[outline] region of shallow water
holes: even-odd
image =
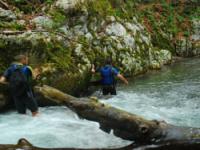
[[[164,120],[172,124],[184,126],[200,127],[200,109],[199,111],[200,103],[200,59],[194,59],[192,60],[185,60],[170,67],[166,67],[160,71],[155,71],[139,77],[130,82],[129,86],[120,85],[117,87],[118,91],[118,95],[108,99],[102,99],[101,101],[110,104],[114,106],[145,117],[145,118],[152,119]],[[13,111],[4,114],[0,114],[0,128],[1,132],[0,139],[0,143],[7,144],[5,143],[14,144],[21,138],[27,138],[33,145],[41,147],[77,147],[84,148],[105,147],[103,148],[112,147],[120,147],[128,144],[131,142],[122,140],[114,136],[115,135],[105,133],[99,129],[98,123],[92,122],[85,120],[79,119],[76,114],[65,107],[46,107],[44,108],[40,108],[40,114],[38,117],[32,118],[30,113],[27,115],[20,115]]]

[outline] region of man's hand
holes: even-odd
[[[40,78],[41,72],[40,68],[35,68],[33,71],[33,78],[37,80],[38,79]]]
[[[129,83],[126,79],[124,82],[127,86]]]
[[[0,83],[3,84],[9,84],[6,82],[6,78],[3,76],[1,76],[0,79]]]

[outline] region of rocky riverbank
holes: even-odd
[[[101,0],[102,1],[78,0],[74,1],[70,0],[58,0],[31,2],[19,1],[14,2],[9,0],[3,4],[0,4],[0,17],[1,21],[0,26],[0,48],[1,52],[0,63],[0,71],[2,72],[9,64],[13,60],[13,56],[20,53],[27,53],[31,59],[31,65],[34,67],[41,67],[43,73],[41,82],[48,84],[68,93],[75,95],[81,90],[86,87],[91,77],[90,70],[92,64],[101,65],[106,57],[111,56],[116,66],[120,69],[122,73],[131,76],[143,73],[150,69],[160,69],[163,65],[171,63],[173,56],[194,56],[199,55],[200,51],[199,40],[200,42],[199,31],[200,21],[194,10],[199,11],[197,6],[181,3],[178,5],[168,2],[140,2],[129,0],[125,1]]]

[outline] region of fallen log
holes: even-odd
[[[159,144],[172,142],[177,143],[181,141],[187,141],[189,142],[195,140],[200,140],[200,129],[198,128],[184,127],[180,127],[168,124],[163,121],[151,120],[147,120],[134,114],[129,113],[125,111],[118,109],[106,104],[100,102],[94,98],[87,99],[89,98],[82,98],[80,99],[67,94],[60,91],[54,88],[45,85],[43,86],[36,86],[35,89],[36,94],[39,101],[52,101],[60,105],[64,105],[66,106],[78,114],[79,117],[85,119],[98,122],[100,125],[100,129],[108,133],[112,130],[114,135],[123,139],[128,140],[134,141],[136,144],[140,145]]]
[[[41,99],[48,99],[57,103],[57,104],[64,105],[71,109],[78,114],[79,117],[89,120],[98,122],[100,125],[100,129],[108,133],[112,130],[114,135],[123,139],[128,140],[135,141],[135,143],[144,144],[142,143],[148,144],[164,142],[169,141],[178,141],[200,139],[200,129],[198,128],[184,127],[180,127],[168,124],[166,122],[153,120],[151,121],[138,116],[119,109],[113,107],[109,105],[101,103],[97,99],[93,98],[89,99],[85,98],[79,99],[62,92],[54,88],[47,86],[43,86],[41,87],[35,87],[35,91],[44,98]]]

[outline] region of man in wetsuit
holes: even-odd
[[[11,94],[13,99],[15,103],[16,108],[19,114],[26,114],[26,110],[27,108],[32,112],[32,116],[36,116],[38,113],[38,107],[32,88],[31,83],[33,75],[32,69],[29,65],[28,67],[28,57],[25,55],[17,55],[15,58],[16,62],[12,63],[9,68],[5,71],[3,75],[0,79],[0,83],[1,81],[2,83],[8,81],[9,83],[10,94]]]
[[[114,95],[118,94],[116,92],[116,85],[115,76],[119,78],[121,80],[126,84],[128,84],[128,82],[126,78],[122,75],[119,72],[116,68],[112,66],[112,61],[109,57],[106,61],[104,66],[96,70],[95,71],[95,67],[93,64],[92,67],[91,71],[92,73],[99,72],[101,74],[101,78],[100,82],[102,86],[102,89],[103,95],[107,95],[109,94]]]

